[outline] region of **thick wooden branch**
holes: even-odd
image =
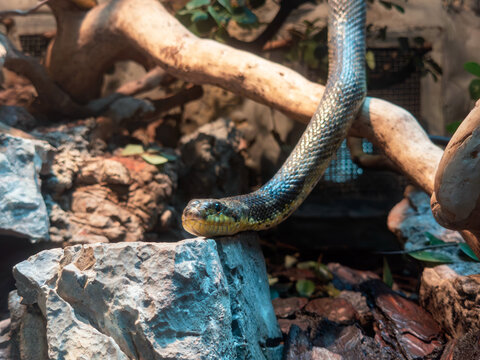
[[[458,128],[446,148],[437,170],[435,180],[435,186],[431,204],[433,213],[437,221],[445,227],[457,230],[467,230],[473,233],[480,233],[480,99],[474,108]]]
[[[0,11],[0,18],[4,18],[14,16],[26,16],[36,11],[41,7],[48,3],[51,0],[43,0],[33,7],[29,9],[23,10],[12,10]]]

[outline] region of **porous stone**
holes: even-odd
[[[245,234],[219,240],[196,238],[174,243],[127,243],[82,245],[44,251],[15,266],[14,270],[18,291],[27,310],[37,308],[45,325],[36,336],[40,338],[44,336],[48,345],[48,358],[81,359],[266,359],[281,359],[280,333],[270,300],[265,264],[255,234]]]
[[[40,141],[22,138],[0,133],[0,184],[0,232],[29,238],[33,242],[49,239],[49,219],[45,203],[40,190],[40,182],[39,175],[51,149],[49,145]]]

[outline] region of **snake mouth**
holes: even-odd
[[[197,236],[201,236],[208,237],[224,235],[231,235],[235,234],[240,231],[238,223],[230,221],[212,221],[212,219],[205,219],[202,213],[198,209],[194,208],[186,208],[182,215],[182,224],[185,230],[190,233]]]
[[[185,230],[190,233],[197,236],[201,236],[208,237],[224,235],[231,235],[235,234],[239,232],[238,227],[234,223],[233,225],[227,224],[212,224],[204,219],[194,218],[187,218],[182,215],[182,223]]]

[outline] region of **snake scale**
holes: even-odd
[[[366,9],[365,0],[329,0],[328,36],[329,56],[329,73],[325,91],[317,109],[301,138],[286,161],[273,178],[257,190],[248,194],[218,199],[194,199],[189,202],[182,215],[183,228],[194,235],[207,236],[230,235],[243,231],[268,229],[280,223],[297,209],[320,179],[347,134],[348,130],[360,108],[366,95],[365,60],[365,25]]]

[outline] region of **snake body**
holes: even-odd
[[[243,231],[268,229],[280,223],[297,209],[311,191],[325,171],[347,133],[349,128],[361,106],[366,94],[365,65],[365,20],[366,10],[365,0],[329,0],[328,38],[329,54],[329,73],[325,91],[317,109],[298,143],[284,164],[271,180],[259,189],[249,194],[217,199],[191,200],[183,212],[182,219],[184,228],[193,235],[207,236],[230,235]]]

